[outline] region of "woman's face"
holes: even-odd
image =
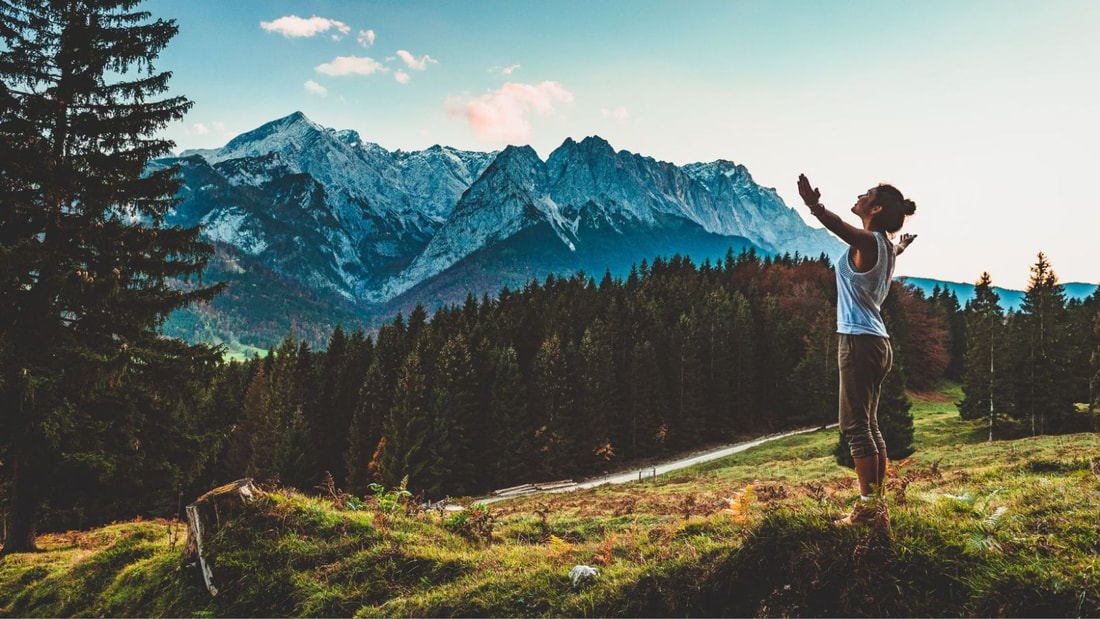
[[[862,218],[870,217],[874,214],[875,210],[881,209],[881,206],[874,206],[877,188],[873,188],[858,197],[856,202],[850,211]]]

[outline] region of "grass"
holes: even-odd
[[[989,442],[981,422],[960,421],[954,403],[962,396],[952,384],[937,393],[914,395],[915,457],[898,463],[889,484],[891,524],[846,530],[832,524],[854,497],[853,475],[832,460],[835,430],[789,437],[719,460],[642,482],[493,503],[476,518],[420,511],[407,502],[391,512],[367,496],[360,510],[339,510],[331,502],[291,492],[271,492],[225,522],[208,544],[221,593],[211,598],[185,559],[178,524],[161,521],[123,523],[89,532],[44,536],[39,542],[46,552],[0,560],[0,615],[12,616],[868,616],[1100,616],[1100,538],[1094,521],[1100,501],[1100,438],[1094,433]],[[600,574],[588,584],[574,587],[568,572],[579,564],[596,567]]]

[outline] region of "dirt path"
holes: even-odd
[[[820,430],[820,426],[810,427],[766,436],[749,441],[726,446],[659,464],[651,465],[614,474],[586,480],[566,485],[556,482],[549,484],[550,488],[539,488],[540,484],[528,484],[516,487],[510,492],[502,492],[496,496],[479,499],[474,503],[487,504],[518,497],[541,493],[564,492],[592,488],[608,484],[619,484],[642,480],[735,454],[760,445],[773,440]],[[835,424],[826,427],[835,428]]]

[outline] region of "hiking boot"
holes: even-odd
[[[838,525],[846,526],[857,525],[869,525],[877,520],[881,520],[888,524],[889,516],[886,506],[883,501],[879,500],[863,501],[865,500],[857,500],[853,506],[851,512],[847,515],[840,519],[834,522]]]

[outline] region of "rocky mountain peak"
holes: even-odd
[[[380,303],[411,294],[452,272],[473,256],[489,265],[498,246],[529,275],[539,278],[571,265],[602,273],[613,251],[616,265],[653,257],[659,252],[724,251],[727,244],[742,247],[747,243],[765,252],[838,253],[836,239],[809,227],[770,190],[756,186],[745,167],[728,160],[679,166],[615,148],[599,135],[567,139],[543,162],[531,146],[509,146],[498,152],[464,151],[438,144],[419,151],[391,151],[363,139],[357,131],[326,129],[298,111],[233,138],[223,148],[183,152],[193,163],[198,156],[210,166],[189,166],[179,216],[203,221],[219,241],[234,245],[275,271],[361,302]],[[480,275],[478,294],[505,282],[503,274],[491,272]]]

